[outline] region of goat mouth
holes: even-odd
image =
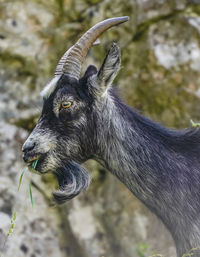
[[[36,172],[38,175],[40,172],[41,163],[43,162],[44,158],[44,156],[40,154],[33,154],[35,155],[24,156],[24,161],[26,162],[29,169],[29,171],[34,172]]]
[[[27,165],[32,165],[34,161],[39,160],[40,156],[41,155],[36,155],[32,157],[29,157],[27,161],[25,161],[29,164]]]
[[[29,165],[30,164],[41,157],[41,154],[40,153],[28,152],[27,153],[25,152],[23,156],[23,158],[24,162],[28,164]]]
[[[46,155],[48,154],[41,154],[39,155],[34,155],[34,157],[29,158],[27,162],[27,163],[29,170],[30,171],[37,174],[41,175],[42,174],[47,173],[47,171],[44,171],[42,167],[44,162],[46,158]]]

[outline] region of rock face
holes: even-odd
[[[200,95],[200,78],[198,72],[200,68],[200,8],[199,1],[173,0],[138,0],[132,1],[118,0],[114,1],[108,0],[54,0],[47,1],[41,0],[31,1],[19,0],[13,1],[1,0],[0,7],[0,189],[0,245],[2,256],[33,257],[98,257],[102,256],[117,257],[129,257],[148,256],[158,253],[168,257],[175,257],[175,249],[170,235],[158,219],[148,210],[115,178],[94,161],[86,163],[87,168],[91,171],[93,180],[89,190],[68,203],[60,207],[51,205],[49,198],[54,186],[52,177],[48,176],[40,177],[34,174],[25,173],[20,191],[16,192],[23,164],[21,153],[21,145],[34,125],[40,112],[42,104],[39,94],[41,90],[51,77],[58,61],[66,49],[72,45],[84,31],[99,21],[109,17],[129,15],[130,21],[106,32],[101,38],[101,44],[92,48],[89,54],[85,65],[93,63],[99,67],[108,48],[113,41],[118,42],[122,50],[122,68],[115,82],[120,88],[122,97],[131,105],[146,115],[168,126],[181,128],[190,126],[190,119],[197,121],[200,117],[199,99]],[[14,210],[18,211],[14,230],[3,247]],[[28,184],[32,180],[32,190],[35,203],[33,210],[29,201]]]

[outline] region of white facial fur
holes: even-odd
[[[60,78],[60,76],[55,76],[45,87],[41,92],[40,94],[42,97],[47,99],[51,94],[54,90],[56,86],[58,81]]]

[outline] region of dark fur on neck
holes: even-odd
[[[179,131],[165,128],[159,124],[144,117],[131,108],[125,105],[116,95],[111,89],[107,101],[107,108],[112,109],[109,116],[105,112],[103,124],[106,126],[101,129],[98,136],[102,139],[99,145],[99,155],[97,159],[102,163],[124,183],[140,200],[160,218],[170,231],[175,241],[177,248],[178,256],[181,256],[192,248],[200,246],[200,210],[200,130],[195,128]]]

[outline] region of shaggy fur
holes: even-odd
[[[60,189],[54,192],[53,194],[55,201],[59,204],[61,204],[68,200],[72,199],[74,197],[79,194],[81,190],[85,190],[88,188],[90,181],[90,177],[87,171],[82,167],[77,164],[72,162],[69,162],[64,166],[65,167],[54,172],[58,179]]]
[[[40,155],[37,170],[41,172],[57,171],[61,191],[53,194],[58,202],[63,202],[75,196],[83,189],[87,188],[90,180],[87,172],[77,165],[89,159],[95,159],[121,180],[129,189],[138,198],[153,212],[162,220],[173,236],[177,249],[177,255],[180,257],[195,247],[193,257],[200,256],[197,252],[200,245],[200,138],[200,130],[195,128],[179,131],[166,128],[144,117],[123,103],[117,95],[111,85],[120,67],[120,55],[119,48],[114,44],[109,51],[99,71],[93,66],[88,67],[86,73],[79,81],[64,74],[60,78],[51,94],[45,99],[42,113],[37,125],[23,146],[24,160],[28,162],[35,155]],[[64,101],[70,101],[73,105],[68,109],[63,109],[60,104]]]

